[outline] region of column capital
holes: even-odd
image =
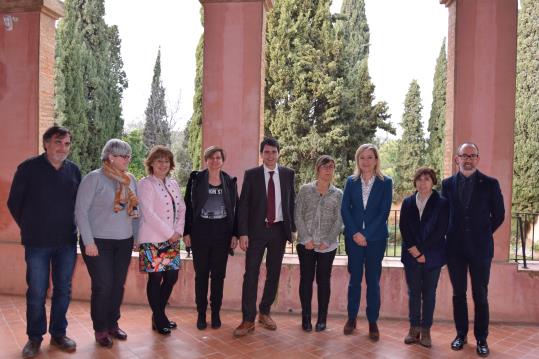
[[[0,2],[0,13],[30,12],[31,11],[40,11],[45,14],[56,20],[64,16],[64,3],[59,0],[4,0]]]
[[[454,0],[439,0],[439,3],[446,6],[447,7],[449,7],[453,1]]]
[[[252,2],[263,2],[265,10],[268,11],[272,8],[273,8],[274,2],[276,0],[199,0],[202,5],[210,3],[231,3]]]

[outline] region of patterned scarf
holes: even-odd
[[[115,193],[113,210],[116,213],[126,208],[127,204],[127,212],[130,217],[137,218],[139,217],[138,204],[138,199],[135,193],[131,190],[129,186],[131,179],[127,172],[121,171],[112,166],[108,161],[103,161],[103,174],[117,183],[117,188]]]

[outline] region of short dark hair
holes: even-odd
[[[280,152],[280,146],[277,140],[273,138],[269,137],[265,137],[261,143],[260,144],[260,153],[262,153],[264,148],[266,145],[277,148],[278,152]]]
[[[223,149],[221,147],[217,146],[211,146],[204,150],[204,158],[205,162],[207,160],[215,154],[216,153],[220,151],[223,162],[225,161],[225,153]]]
[[[437,185],[437,178],[436,174],[434,170],[428,167],[420,167],[415,173],[414,177],[413,178],[413,184],[415,189],[416,183],[420,178],[421,176],[425,175],[429,176],[433,183],[433,185]]]
[[[44,133],[42,137],[43,144],[47,143],[48,142],[54,137],[64,138],[65,136],[69,136],[71,140],[71,134],[68,128],[62,127],[55,123],[54,122],[53,126],[49,127]]]
[[[167,173],[167,177],[175,167],[174,156],[170,149],[164,146],[160,145],[155,145],[157,146],[152,147],[148,156],[145,160],[144,163],[147,173],[153,175],[154,169],[153,171],[152,163],[156,160],[160,158],[165,158],[169,161],[170,165],[169,172]]]

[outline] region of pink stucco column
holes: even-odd
[[[468,141],[476,143],[480,151],[480,170],[488,175],[496,177],[500,182],[504,198],[506,213],[505,222],[495,235],[495,260],[506,261],[508,257],[510,236],[512,186],[515,102],[517,26],[517,0],[441,0],[449,9],[448,50],[447,105],[446,116],[445,171],[446,175],[456,172],[457,168],[452,160],[460,143]]]
[[[204,87],[203,98],[202,143],[203,148],[213,145],[223,146],[228,155],[225,165],[225,170],[239,179],[238,184],[242,183],[243,171],[258,164],[258,145],[263,134],[265,15],[272,6],[273,0],[200,0],[204,8],[204,58],[203,81]]]
[[[40,138],[45,129],[53,123],[54,113],[54,70],[55,38],[55,21],[63,15],[63,3],[57,0],[14,0],[10,1],[0,1],[0,121],[2,128],[0,132],[0,151],[2,160],[0,162],[0,245],[5,242],[19,242],[19,230],[8,211],[6,203],[13,175],[18,164],[25,159],[42,151]],[[0,249],[4,253],[4,249]]]

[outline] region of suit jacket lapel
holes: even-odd
[[[371,188],[367,202],[367,206],[364,209],[365,213],[366,212],[372,207],[372,203],[375,203],[379,194],[380,186],[380,180],[376,177],[375,176],[374,182]],[[363,204],[363,200],[362,198],[363,194],[362,189],[363,191],[363,181],[360,177],[359,179],[361,184],[361,191],[360,195],[361,195],[362,202]]]
[[[451,189],[452,203],[455,203],[457,209],[458,207],[459,211],[462,209],[462,205],[458,194],[458,171],[452,178],[452,186],[453,188]]]
[[[284,207],[283,203],[285,203],[286,194],[285,191],[287,191],[288,186],[282,184],[286,183],[286,177],[282,168],[279,168],[279,172],[278,170],[279,176],[279,181],[281,197],[281,205],[283,209]]]
[[[255,183],[254,188],[256,191],[259,187],[260,194],[259,197],[261,200],[263,204],[263,208],[266,208],[267,204],[267,194],[265,182],[265,178],[264,169],[263,165],[261,165],[256,173]]]

